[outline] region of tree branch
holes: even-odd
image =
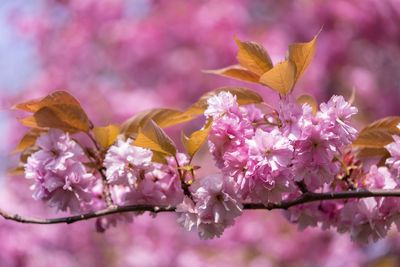
[[[332,200],[358,198],[356,199],[371,197],[400,197],[400,189],[395,190],[360,190],[337,192],[318,193],[310,192],[306,192],[296,199],[283,201],[279,203],[269,203],[266,205],[259,203],[246,203],[242,205],[245,210],[260,210],[265,209],[269,210],[280,209],[288,209],[291,207],[307,203],[325,200],[327,201]],[[116,206],[97,211],[65,217],[45,219],[38,218],[24,217],[17,214],[11,214],[0,209],[0,216],[7,220],[15,221],[20,223],[39,224],[59,224],[64,223],[69,224],[80,221],[119,213],[134,212],[144,212],[146,211],[154,213],[167,212],[174,212],[176,207],[171,207],[147,205],[131,205],[129,206]]]

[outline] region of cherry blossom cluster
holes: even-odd
[[[39,149],[28,158],[25,167],[25,175],[27,179],[33,179],[34,183],[31,189],[34,191],[33,196],[34,199],[46,201],[51,205],[65,212],[68,208],[72,212],[76,212],[82,210],[84,204],[91,201],[92,197],[90,189],[94,181],[93,175],[87,172],[85,166],[81,163],[85,156],[82,149],[68,134],[56,129],[52,129],[46,134],[39,137],[36,143]]]
[[[124,140],[121,138],[111,147],[106,155],[104,162],[104,166],[106,169],[107,182],[112,186],[112,193],[115,203],[119,205],[147,204],[156,205],[170,205],[174,206],[182,202],[183,194],[177,168],[177,164],[173,158],[168,158],[168,164],[153,163],[151,160],[153,154],[151,150],[138,147],[132,145],[132,139]],[[178,163],[183,166],[188,163],[187,157],[183,154],[177,154]]]
[[[298,104],[290,96],[281,100],[279,110],[268,114],[264,114],[254,106],[239,107],[231,93],[221,93],[217,98],[225,98],[223,107],[217,103],[217,99],[210,99],[206,116],[211,116],[214,121],[209,140],[210,150],[224,175],[230,177],[237,183],[238,193],[244,200],[248,199],[265,203],[278,202],[286,198],[288,193],[296,194],[296,189],[304,186],[303,190],[317,190],[325,185],[333,182],[336,175],[340,170],[340,159],[344,153],[347,146],[356,136],[357,132],[349,123],[350,117],[356,113],[357,109],[351,106],[340,96],[333,96],[330,102],[321,104],[321,110],[314,115],[311,106],[306,104],[302,106]]]
[[[209,148],[226,180],[234,181],[236,197],[240,198],[242,203],[248,202],[277,203],[284,200],[294,199],[306,191],[319,192],[330,192],[363,189],[394,189],[399,187],[397,179],[400,165],[400,137],[394,136],[394,142],[386,146],[391,155],[386,161],[386,166],[378,167],[373,164],[369,166],[358,166],[357,171],[344,174],[343,165],[350,165],[354,159],[347,146],[356,138],[357,130],[349,124],[351,117],[357,113],[357,109],[344,100],[343,96],[334,96],[326,103],[322,103],[318,111],[314,112],[309,104],[300,105],[290,96],[280,99],[279,109],[266,114],[254,106],[239,107],[231,93],[222,93],[208,100],[209,106],[204,115],[214,118],[209,140]],[[325,229],[332,227],[341,232],[349,232],[354,240],[366,242],[384,237],[393,223],[397,223],[399,200],[395,198],[386,198],[380,197],[337,201],[321,201],[290,208],[284,213],[290,221],[298,224],[301,229],[310,226],[320,226]]]
[[[351,118],[358,111],[341,96],[334,96],[327,102],[320,105],[319,110],[311,103],[299,104],[291,95],[281,96],[277,110],[268,106],[238,105],[236,96],[224,91],[207,99],[208,106],[203,115],[212,122],[208,138],[209,149],[220,172],[203,177],[196,177],[189,155],[181,153],[167,157],[165,164],[153,161],[154,152],[149,149],[135,146],[132,139],[121,135],[105,153],[96,157],[77,140],[71,138],[69,134],[52,128],[37,139],[37,151],[29,157],[25,166],[25,177],[33,180],[33,198],[44,201],[60,210],[76,213],[105,205],[101,193],[109,194],[112,204],[117,206],[138,205],[152,205],[162,207],[175,207],[179,223],[188,230],[196,229],[201,238],[211,238],[222,235],[226,227],[232,226],[241,214],[246,203],[260,203],[266,206],[296,199],[307,192],[335,192],[364,189],[399,189],[397,178],[400,172],[400,137],[394,136],[394,142],[386,146],[390,154],[385,166],[359,164],[349,146],[355,139],[358,132],[350,123]],[[371,197],[361,199],[327,200],[298,205],[283,212],[290,222],[297,223],[301,229],[311,226],[319,226],[324,229],[333,228],[340,232],[349,232],[354,240],[362,242],[374,241],[385,236],[393,223],[400,224],[398,220],[400,204],[398,198]],[[103,230],[120,218],[116,215],[98,220],[98,227]],[[94,171],[87,167],[93,159],[101,161],[101,170]]]

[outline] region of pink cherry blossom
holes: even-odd
[[[291,187],[291,176],[288,168],[293,158],[293,148],[289,141],[289,139],[282,135],[279,130],[275,129],[270,132],[266,132],[260,129],[257,129],[253,138],[247,141],[250,157],[255,162],[257,162],[254,168],[254,175],[252,178],[254,181],[254,190],[253,199],[260,199],[263,203],[274,202],[278,202],[283,199],[282,194],[290,191]]]
[[[369,171],[365,176],[363,180],[363,186],[368,189],[368,188],[385,189],[393,189],[397,187],[398,185],[394,178],[389,171],[387,167],[377,167],[376,165],[372,165]]]
[[[177,212],[182,213],[179,220],[183,226],[189,230],[196,226],[200,237],[206,239],[221,235],[226,227],[233,225],[235,218],[241,214],[242,210],[240,201],[237,197],[233,187],[233,182],[219,174],[215,174],[203,178],[195,182],[192,189],[193,193],[193,200],[186,198],[182,204],[178,205]]]
[[[338,226],[338,231],[341,232],[345,231],[350,232],[352,238],[359,242],[364,242],[376,241],[382,238],[386,235],[395,219],[396,221],[398,216],[394,216],[399,210],[400,200],[380,197],[368,198],[353,200],[346,203],[341,212],[341,217]],[[373,164],[364,179],[363,184],[364,188],[389,189],[393,189],[398,187],[398,183],[393,178],[387,167],[378,167]]]
[[[84,165],[80,161],[83,157],[83,152],[76,142],[71,139],[68,134],[60,131],[51,129],[49,133],[41,135],[37,141],[40,150],[34,153],[29,157],[25,166],[25,175],[27,179],[33,179],[35,183],[31,187],[34,192],[33,197],[36,199],[45,201],[51,206],[63,211],[68,209],[72,212],[76,212],[80,211],[85,203],[91,202],[92,196],[90,189],[94,178],[91,174],[86,172]]]
[[[253,189],[255,185],[254,178],[254,172],[256,168],[257,163],[254,159],[249,156],[248,148],[247,144],[239,147],[235,150],[225,152],[223,155],[224,166],[222,170],[225,175],[230,177],[234,180],[237,185],[237,192],[243,199],[247,198]]]
[[[340,218],[340,213],[343,207],[343,204],[339,202],[327,201],[322,201],[319,203],[311,203],[290,208],[289,210],[284,212],[287,219],[291,222],[296,224],[299,230],[303,230],[309,227],[316,227],[320,226],[324,230],[336,227],[338,222]]]
[[[308,109],[302,109],[302,108],[291,95],[281,99],[279,103],[279,119],[282,125],[282,132],[287,136],[292,139],[298,138],[301,133],[301,123],[302,119],[308,118],[310,116],[305,116],[305,114],[311,114],[311,112],[307,113],[303,112]],[[309,107],[307,104],[305,107]]]
[[[266,132],[258,128],[255,132],[253,139],[247,140],[250,156],[255,158],[259,162],[263,165],[266,164],[271,168],[271,172],[278,172],[288,167],[293,157],[293,148],[288,139],[282,135],[280,131],[276,129],[270,132]]]
[[[391,169],[395,172],[397,177],[400,177],[400,136],[395,136],[397,135],[393,136],[394,142],[391,143],[385,146],[385,147],[389,152],[391,156],[392,157],[387,158],[386,163],[386,164],[390,166]]]
[[[106,169],[106,173],[107,179],[110,183],[121,184],[125,184],[129,185],[134,186],[140,176],[149,171],[151,171],[152,167],[151,161],[153,153],[148,149],[137,147],[132,144],[132,139],[127,139],[126,141],[119,137],[115,145],[111,146],[108,150],[104,162],[104,166]]]
[[[319,124],[315,125],[311,125],[307,126],[303,129],[301,138],[295,142],[294,146],[295,150],[295,156],[293,162],[293,166],[295,174],[295,178],[297,181],[304,180],[307,185],[312,189],[320,188],[324,183],[328,183],[332,182],[335,176],[339,172],[338,164],[333,161],[334,157],[337,152],[337,148],[332,144],[332,140],[335,136],[330,133],[325,131]]]
[[[35,155],[43,161],[46,166],[46,169],[57,170],[66,170],[66,162],[70,159],[79,160],[84,155],[83,151],[75,141],[70,138],[69,134],[56,129],[52,129],[46,134],[44,134],[39,137],[36,142],[37,145],[40,149],[40,154]]]
[[[104,164],[106,168],[106,174],[112,188],[112,192],[115,202],[121,205],[149,204],[160,205],[175,205],[181,202],[183,198],[183,194],[175,160],[171,157],[167,157],[167,164],[155,163],[151,161],[153,153],[149,149],[133,146],[131,139],[124,140],[120,138],[116,144],[110,147],[106,156]],[[187,156],[179,152],[176,156],[180,165],[184,166],[189,163]]]
[[[338,232],[349,232],[353,240],[364,243],[375,241],[384,237],[389,229],[390,225],[383,217],[379,216],[379,204],[377,200],[373,198],[368,198],[346,203],[341,212],[340,222],[338,226]]]
[[[210,151],[214,157],[216,161],[217,166],[221,168],[224,166],[223,156],[226,151],[234,151],[241,146],[245,145],[245,139],[251,137],[254,133],[254,129],[250,122],[243,118],[243,116],[238,110],[234,112],[229,112],[225,114],[221,117],[214,121],[212,125],[209,137],[209,145]]]
[[[217,118],[221,116],[227,112],[231,109],[236,109],[238,108],[236,100],[236,96],[234,96],[229,92],[227,92],[223,91],[218,94],[211,97],[207,100],[208,107],[207,108],[203,114],[207,117]]]
[[[357,114],[358,110],[356,107],[350,105],[350,103],[346,102],[342,96],[333,95],[329,101],[320,105],[320,111],[317,115],[322,121],[322,123],[328,123],[331,131],[335,133],[339,138],[341,143],[345,144],[349,144],[356,138],[357,131],[354,127],[349,124],[350,120],[353,115]]]
[[[198,216],[197,211],[196,211],[194,202],[189,197],[185,196],[182,203],[178,205],[177,204],[176,212],[179,214],[178,223],[182,225],[186,230],[190,231],[196,227],[197,227],[198,221]]]

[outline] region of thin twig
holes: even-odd
[[[94,145],[97,151],[100,151],[101,150],[100,147],[97,142],[93,136],[90,132],[87,132],[87,135],[91,141]]]
[[[104,173],[104,169],[100,166],[102,166],[102,159],[100,155],[101,148],[91,133],[92,132],[87,132],[87,135],[94,145],[96,149],[97,153],[95,156],[96,156],[96,163],[99,167],[97,169],[102,179],[103,191],[103,197],[106,203],[107,207],[111,208],[115,206],[112,198],[111,193],[110,187],[108,183],[106,175]]]
[[[180,165],[178,160],[176,156],[174,156],[174,159],[177,165],[177,170],[180,180],[181,183],[181,187],[185,195],[191,199],[193,202],[193,197],[189,189],[189,185],[186,183],[185,178],[181,169],[180,170]]]
[[[359,190],[339,192],[316,193],[312,192],[306,192],[296,199],[283,201],[279,203],[269,203],[266,205],[259,203],[248,203],[242,205],[245,210],[261,210],[288,209],[294,206],[312,202],[326,200],[324,201],[343,199],[377,197],[400,197],[400,189],[395,190]],[[167,212],[174,212],[176,207],[171,207],[147,205],[131,205],[129,206],[114,206],[101,210],[72,216],[46,219],[26,217],[21,216],[17,214],[13,214],[0,210],[0,216],[6,219],[22,223],[37,224],[59,224],[63,223],[70,224],[76,222],[105,216],[114,214],[130,212],[144,212],[146,211],[154,213]]]
[[[103,197],[108,207],[112,207],[115,206],[115,205],[112,198],[111,193],[110,187],[106,177],[104,173],[102,168],[99,168],[98,171],[100,174],[102,179],[103,189]]]
[[[299,181],[295,182],[295,183],[303,194],[309,192],[307,187],[303,180]]]

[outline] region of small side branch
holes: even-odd
[[[102,179],[103,189],[103,198],[104,198],[107,205],[107,207],[111,207],[115,206],[112,198],[111,193],[110,187],[108,183],[107,179],[103,171],[103,169],[100,169],[98,170],[100,174]]]
[[[100,155],[101,149],[99,145],[91,133],[90,132],[86,134],[92,142],[96,149],[96,152],[94,156],[93,156],[96,162],[95,163],[99,166],[97,170],[101,176],[102,183],[103,187],[103,195],[104,201],[105,201],[108,208],[114,207],[115,206],[112,198],[111,193],[110,187],[108,183],[106,175],[104,173],[104,169],[100,166],[102,166],[102,158]]]
[[[261,210],[288,209],[295,206],[313,202],[325,200],[326,201],[344,199],[358,199],[372,197],[400,197],[400,189],[395,190],[359,190],[339,192],[316,193],[312,192],[306,192],[296,199],[283,201],[279,203],[269,203],[266,205],[259,203],[249,203],[243,204],[244,210]],[[176,207],[168,207],[149,205],[131,205],[129,206],[114,206],[101,210],[72,216],[46,219],[26,217],[17,214],[13,214],[0,210],[0,216],[7,220],[15,221],[20,223],[37,224],[59,224],[63,223],[70,224],[76,222],[109,215],[130,212],[144,212],[146,211],[154,213],[167,212],[174,212]]]
[[[305,183],[303,182],[305,181],[299,181],[295,183],[303,194],[309,192],[307,187]]]

